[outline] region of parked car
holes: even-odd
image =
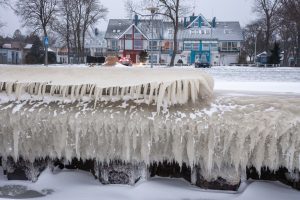
[[[195,68],[210,68],[211,67],[209,63],[205,62],[196,62],[195,64]]]
[[[132,66],[132,62],[130,58],[124,57],[123,57],[119,59],[119,63],[120,63],[126,66]]]

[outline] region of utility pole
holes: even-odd
[[[154,35],[154,16],[155,14],[158,10],[159,9],[155,7],[151,7],[146,10],[149,10],[151,13],[151,38],[150,43],[151,59],[151,68],[153,68],[153,51]]]
[[[48,67],[48,48],[49,42],[47,34],[44,38],[45,53],[45,66]]]

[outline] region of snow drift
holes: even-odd
[[[58,95],[64,98],[68,98],[72,100],[81,100],[85,97],[93,98],[95,101],[95,106],[98,100],[103,101],[110,101],[134,99],[141,100],[145,103],[150,104],[154,102],[157,106],[158,112],[162,106],[167,106],[187,103],[189,100],[194,102],[199,99],[207,99],[212,96],[214,84],[213,79],[205,73],[198,70],[162,69],[128,68],[68,68],[24,67],[14,67],[0,67],[0,93],[3,89],[10,97],[13,93],[17,100],[21,98],[22,94],[36,95],[42,99],[43,97]]]
[[[239,177],[245,172],[247,166],[254,166],[257,170],[264,166],[275,170],[281,167],[286,167],[289,171],[300,170],[300,99],[296,97],[272,96],[245,96],[233,97],[220,95],[210,105],[199,102],[178,106],[171,107],[165,112],[158,114],[154,105],[137,104],[131,101],[125,102],[98,102],[95,110],[92,102],[76,102],[70,103],[33,101],[8,102],[0,104],[0,155],[4,158],[11,156],[18,160],[20,156],[27,160],[32,161],[37,158],[63,158],[70,160],[75,157],[83,159],[95,159],[99,162],[108,162],[112,160],[120,160],[130,163],[143,163],[147,164],[166,160],[170,161],[174,160],[180,164],[187,163],[192,167],[198,165],[208,181],[218,176],[225,177],[229,180]]]

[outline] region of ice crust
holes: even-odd
[[[212,78],[204,72],[192,69],[187,70],[175,69],[161,69],[131,68],[104,68],[71,68],[67,67],[57,68],[35,67],[19,67],[13,66],[11,67],[0,67],[0,93],[3,89],[9,96],[12,96],[19,100],[23,94],[34,95],[41,99],[47,96],[58,96],[72,101],[79,100],[86,98],[93,99],[96,105],[97,101],[136,100],[141,100],[145,103],[149,104],[156,103],[158,112],[162,107],[180,104],[184,104],[190,101],[194,102],[199,99],[207,99],[211,97],[213,92],[214,82]]]
[[[38,158],[64,158],[70,161],[74,157],[84,159],[95,159],[101,163],[118,160],[130,163],[149,163],[167,160],[171,162],[174,160],[180,164],[185,163],[192,167],[198,166],[207,180],[215,179],[219,176],[224,177],[232,182],[237,181],[248,165],[259,169],[264,166],[274,170],[284,166],[291,172],[300,168],[300,98],[296,96],[239,96],[235,97],[218,95],[211,103],[200,102],[190,103],[180,106],[173,106],[159,114],[155,105],[138,104],[132,101],[100,102],[96,104],[97,109],[94,109],[94,103],[88,102],[77,102],[64,103],[60,102],[26,101],[0,103],[0,155],[4,158],[11,156],[17,160],[20,156],[26,160],[33,161]]]

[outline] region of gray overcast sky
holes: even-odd
[[[252,11],[253,3],[254,0],[189,0],[192,6],[195,2],[196,7],[195,14],[202,13],[207,19],[211,19],[215,16],[218,20],[223,21],[239,21],[241,24],[243,26],[256,18]],[[101,0],[102,4],[109,9],[109,13],[106,20],[100,22],[98,26],[101,30],[105,31],[107,25],[108,19],[115,18],[125,18],[127,13],[124,6],[125,0]],[[0,8],[0,21],[5,22],[6,26],[0,30],[0,34],[8,35],[12,35],[15,30],[21,27],[21,24],[19,19],[10,9],[6,8]]]

